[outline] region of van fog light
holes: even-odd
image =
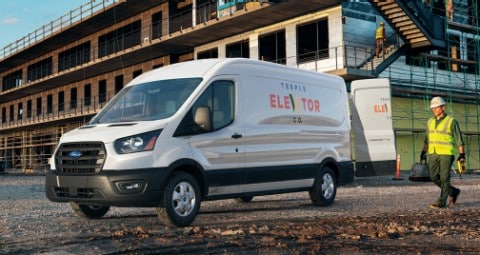
[[[122,181],[120,182],[116,182],[116,185],[118,189],[120,192],[131,193],[137,193],[142,191],[145,185],[145,182],[143,181]]]

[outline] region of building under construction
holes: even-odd
[[[143,0],[99,1],[88,2],[0,50],[0,117],[0,171],[13,172],[45,171],[56,144],[63,133],[84,124],[133,78],[149,70],[174,63],[195,59],[240,57],[258,59],[342,76],[348,83],[353,80],[381,77],[389,78],[392,88],[392,111],[397,150],[401,157],[401,168],[406,171],[419,157],[425,135],[426,122],[431,115],[428,103],[433,96],[442,95],[448,102],[448,112],[458,120],[465,138],[468,170],[477,170],[480,166],[479,136],[480,132],[480,68],[478,62],[480,55],[479,0],[286,0],[278,1],[256,0],[174,0]],[[385,47],[378,58],[375,53],[375,30],[384,21],[386,29]]]

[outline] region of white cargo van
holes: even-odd
[[[53,202],[70,202],[73,210],[82,216],[90,218],[100,218],[113,206],[134,206],[157,207],[158,216],[168,225],[179,226],[189,225],[199,212],[201,201],[232,198],[247,202],[255,196],[289,192],[308,191],[314,205],[330,205],[335,199],[337,186],[352,182],[354,178],[350,140],[350,121],[347,91],[343,79],[335,76],[312,72],[271,63],[246,59],[207,59],[174,64],[145,73],[133,80],[117,95],[86,125],[63,135],[51,160],[51,168],[46,177],[46,195]]]

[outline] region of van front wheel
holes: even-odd
[[[163,205],[157,209],[157,215],[165,225],[182,227],[187,226],[194,220],[198,213],[200,208],[201,199],[199,186],[195,178],[191,175],[186,173],[180,172],[170,178],[165,187],[163,196]]]
[[[336,194],[337,185],[335,177],[333,171],[330,167],[326,166],[327,167],[323,167],[319,174],[315,179],[314,184],[312,188],[309,192],[310,199],[314,205],[319,206],[327,206],[332,204],[335,198]]]

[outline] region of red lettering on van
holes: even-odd
[[[274,94],[270,94],[270,107],[272,108],[276,108],[276,100],[275,100],[276,98]]]
[[[277,94],[270,94],[270,106],[271,108],[284,109],[291,109],[291,105],[290,98],[287,94],[287,96],[281,96]]]
[[[271,108],[278,109],[291,109],[295,111],[300,110],[300,111],[309,112],[320,112],[320,101],[316,99],[303,98],[297,97],[290,95],[284,95],[284,96],[276,94],[270,94],[269,96],[270,106]],[[302,105],[298,107],[293,107],[294,103],[299,100],[300,101]]]
[[[374,114],[375,113],[383,113],[387,112],[387,108],[385,104],[375,104],[373,107]]]
[[[291,109],[290,98],[288,95],[283,97],[284,99],[284,103],[285,109]]]
[[[320,112],[320,101],[318,100],[313,99],[301,98],[302,104],[303,104],[303,108],[305,111],[314,112]]]

